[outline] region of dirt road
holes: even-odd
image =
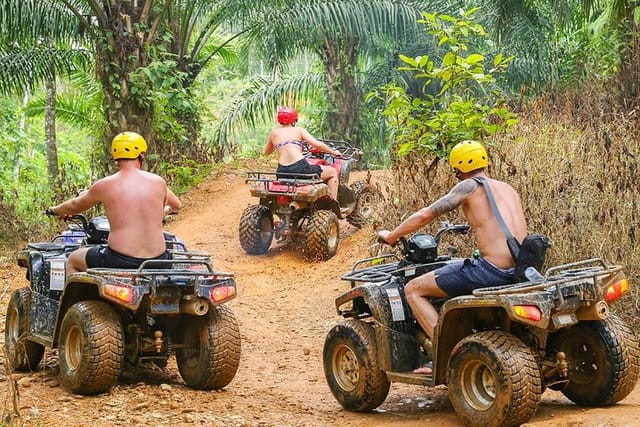
[[[429,388],[393,384],[388,398],[378,410],[369,414],[348,413],[342,410],[327,387],[322,370],[322,348],[327,331],[338,320],[333,305],[334,297],[350,285],[338,278],[356,259],[366,256],[372,229],[357,230],[341,220],[341,243],[336,256],[326,262],[312,263],[305,261],[297,247],[274,247],[264,256],[248,256],[241,250],[237,236],[238,221],[244,207],[255,202],[244,183],[244,170],[226,171],[182,197],[185,208],[167,227],[185,240],[190,249],[211,252],[217,269],[235,273],[239,289],[239,297],[230,303],[242,331],[242,359],[237,375],[225,390],[216,392],[193,391],[185,387],[172,363],[166,373],[129,375],[109,393],[93,397],[68,394],[56,381],[56,354],[49,354],[36,373],[16,375],[19,391],[16,404],[21,414],[15,425],[55,426],[188,426],[193,425],[228,426],[408,426],[422,425],[461,426],[453,411],[445,387]],[[538,411],[527,426],[625,426],[640,425],[640,387],[620,403],[610,408],[581,408],[574,405],[557,392],[546,391]],[[4,317],[11,290],[27,285],[23,270],[11,265],[0,266],[0,340],[4,341]],[[12,412],[13,396],[7,389],[9,384],[4,367],[4,357],[0,355],[0,391],[3,417]]]

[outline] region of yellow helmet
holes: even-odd
[[[465,140],[455,145],[450,153],[449,160],[452,167],[464,173],[478,169],[488,167],[488,155],[483,145],[479,141]]]
[[[133,132],[121,132],[120,134],[116,135],[112,141],[111,148],[111,152],[114,160],[123,159],[136,159],[141,154],[147,152],[147,145],[145,139],[137,133]]]

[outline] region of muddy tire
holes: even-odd
[[[360,321],[349,319],[333,327],[326,337],[323,352],[323,362],[325,377],[335,398],[346,410],[358,412],[369,412],[379,406],[386,398],[389,392],[390,384],[385,374],[380,368],[378,363],[374,329],[367,323]]]
[[[29,327],[30,289],[25,287],[18,289],[13,292],[7,308],[5,324],[5,346],[6,356],[11,365],[12,369],[16,371],[32,371],[38,366],[44,355],[44,346],[25,338]]]
[[[177,364],[182,378],[189,387],[200,390],[222,389],[230,383],[235,375],[239,366],[241,351],[241,340],[239,328],[236,319],[229,308],[223,306],[211,307],[206,315],[200,316],[182,315],[180,330],[184,332],[182,337],[176,337],[175,341],[184,345],[177,346],[176,353]]]
[[[356,206],[353,212],[346,217],[348,223],[358,228],[362,227],[370,220],[373,215],[374,211],[373,211],[375,204],[378,199],[379,195],[375,188],[363,181],[357,181],[352,184],[352,188],[355,194]]]
[[[241,246],[246,253],[254,255],[259,255],[267,252],[273,240],[274,230],[273,215],[269,209],[263,205],[254,205],[246,208],[241,217],[239,227],[239,238]]]
[[[563,351],[567,356],[569,382],[561,391],[569,399],[578,405],[587,406],[602,406],[611,405],[623,399],[631,393],[637,383],[640,367],[638,342],[630,328],[616,316],[610,315],[606,320],[581,322],[571,328],[563,329],[550,337],[549,349],[553,352]]]
[[[306,246],[310,259],[325,260],[330,258],[336,254],[339,241],[339,226],[338,219],[334,212],[327,210],[318,210],[313,213],[308,221],[306,233]]]
[[[500,331],[485,331],[466,337],[457,344],[451,353],[448,369],[448,382],[449,396],[457,415],[469,426],[515,426],[526,422],[536,413],[542,394],[541,376],[534,352],[513,335]]]
[[[122,370],[124,355],[124,339],[122,323],[115,311],[109,304],[99,301],[83,301],[75,304],[68,310],[62,321],[59,339],[59,355],[60,381],[63,386],[74,393],[91,395],[108,391],[116,384]]]

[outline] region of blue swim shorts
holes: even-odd
[[[500,269],[488,261],[482,258],[474,258],[472,259],[466,259],[458,263],[449,264],[434,271],[436,284],[443,291],[450,297],[454,297],[462,295],[470,294],[476,289],[486,287],[515,283],[515,268],[505,269]]]

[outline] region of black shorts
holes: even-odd
[[[167,260],[171,259],[170,253],[166,251],[158,257],[150,258],[137,258],[121,254],[111,249],[107,246],[93,246],[88,251],[85,260],[88,268],[113,268],[136,269],[145,261],[150,259],[159,260]],[[157,263],[159,264],[150,263],[149,268],[171,268],[171,263]]]
[[[500,269],[488,261],[483,258],[466,259],[458,263],[449,264],[434,271],[436,284],[443,291],[450,297],[468,294],[472,294],[473,290],[484,287],[497,286],[516,282],[514,268],[506,269]]]
[[[304,158],[294,163],[289,165],[283,165],[279,164],[276,171],[278,179],[309,179],[312,177],[306,176],[299,176],[294,174],[316,175],[320,177],[322,173],[322,168],[318,165],[312,165],[308,163]],[[281,174],[293,174],[291,175],[279,175]]]

